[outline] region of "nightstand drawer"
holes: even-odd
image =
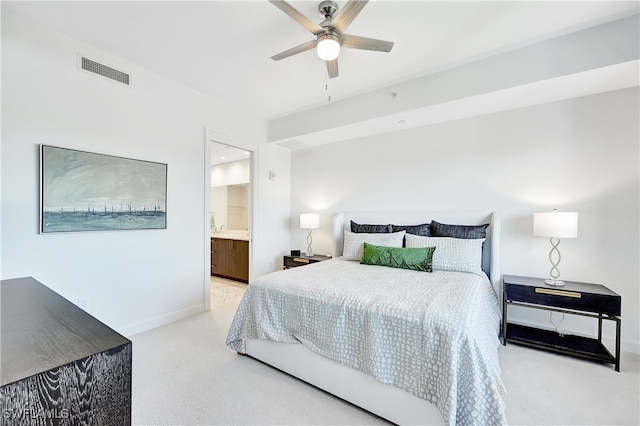
[[[303,255],[299,256],[284,256],[283,259],[284,268],[287,269],[310,264],[330,259],[332,258],[329,256],[319,255],[315,255],[311,257],[307,257]]]
[[[602,285],[581,283],[566,281],[566,285],[562,287],[551,287],[544,284],[543,280],[524,277],[504,275],[504,282],[505,298],[510,301],[527,303],[560,308],[606,314],[612,316],[621,316],[621,297]]]

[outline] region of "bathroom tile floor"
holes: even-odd
[[[211,299],[211,307],[233,303],[238,304],[247,288],[247,284],[222,278],[212,276],[211,279],[210,295]]]

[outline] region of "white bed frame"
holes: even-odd
[[[374,377],[346,367],[319,355],[299,344],[291,344],[255,339],[246,339],[246,354],[270,365],[381,417],[399,425],[434,424],[445,424],[440,411],[432,404],[396,387],[379,382]],[[488,275],[494,289],[501,300],[501,278],[499,248],[500,236],[500,218],[498,212],[433,211],[435,212],[358,212],[342,213],[335,216],[333,222],[333,257],[342,255],[344,229],[349,230],[351,219],[357,223],[411,225],[426,223],[435,220],[442,223],[452,224],[475,225],[489,223],[483,254],[483,268]]]

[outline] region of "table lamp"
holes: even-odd
[[[307,253],[304,255],[307,257],[312,257],[315,255],[312,251],[312,229],[316,229],[319,228],[319,214],[315,213],[307,213],[303,214],[300,214],[300,229],[308,229],[307,243],[308,243]]]
[[[558,267],[561,257],[558,247],[561,238],[577,238],[577,234],[578,212],[559,212],[555,209],[551,212],[535,212],[533,220],[533,232],[534,236],[550,237],[552,248],[549,254],[549,259],[552,265],[550,272],[551,278],[545,280],[546,284],[552,286],[563,286],[565,283],[557,278],[561,277]]]

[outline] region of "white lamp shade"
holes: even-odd
[[[315,213],[309,213],[305,214],[300,214],[300,229],[315,229],[319,228],[319,214]]]
[[[336,59],[339,55],[340,51],[340,44],[337,37],[331,34],[326,34],[319,37],[317,43],[316,47],[317,53],[320,58],[324,60],[332,60]]]
[[[534,212],[533,231],[534,236],[550,237],[555,238],[577,238],[578,216],[578,212],[562,212],[554,211],[552,212]]]

